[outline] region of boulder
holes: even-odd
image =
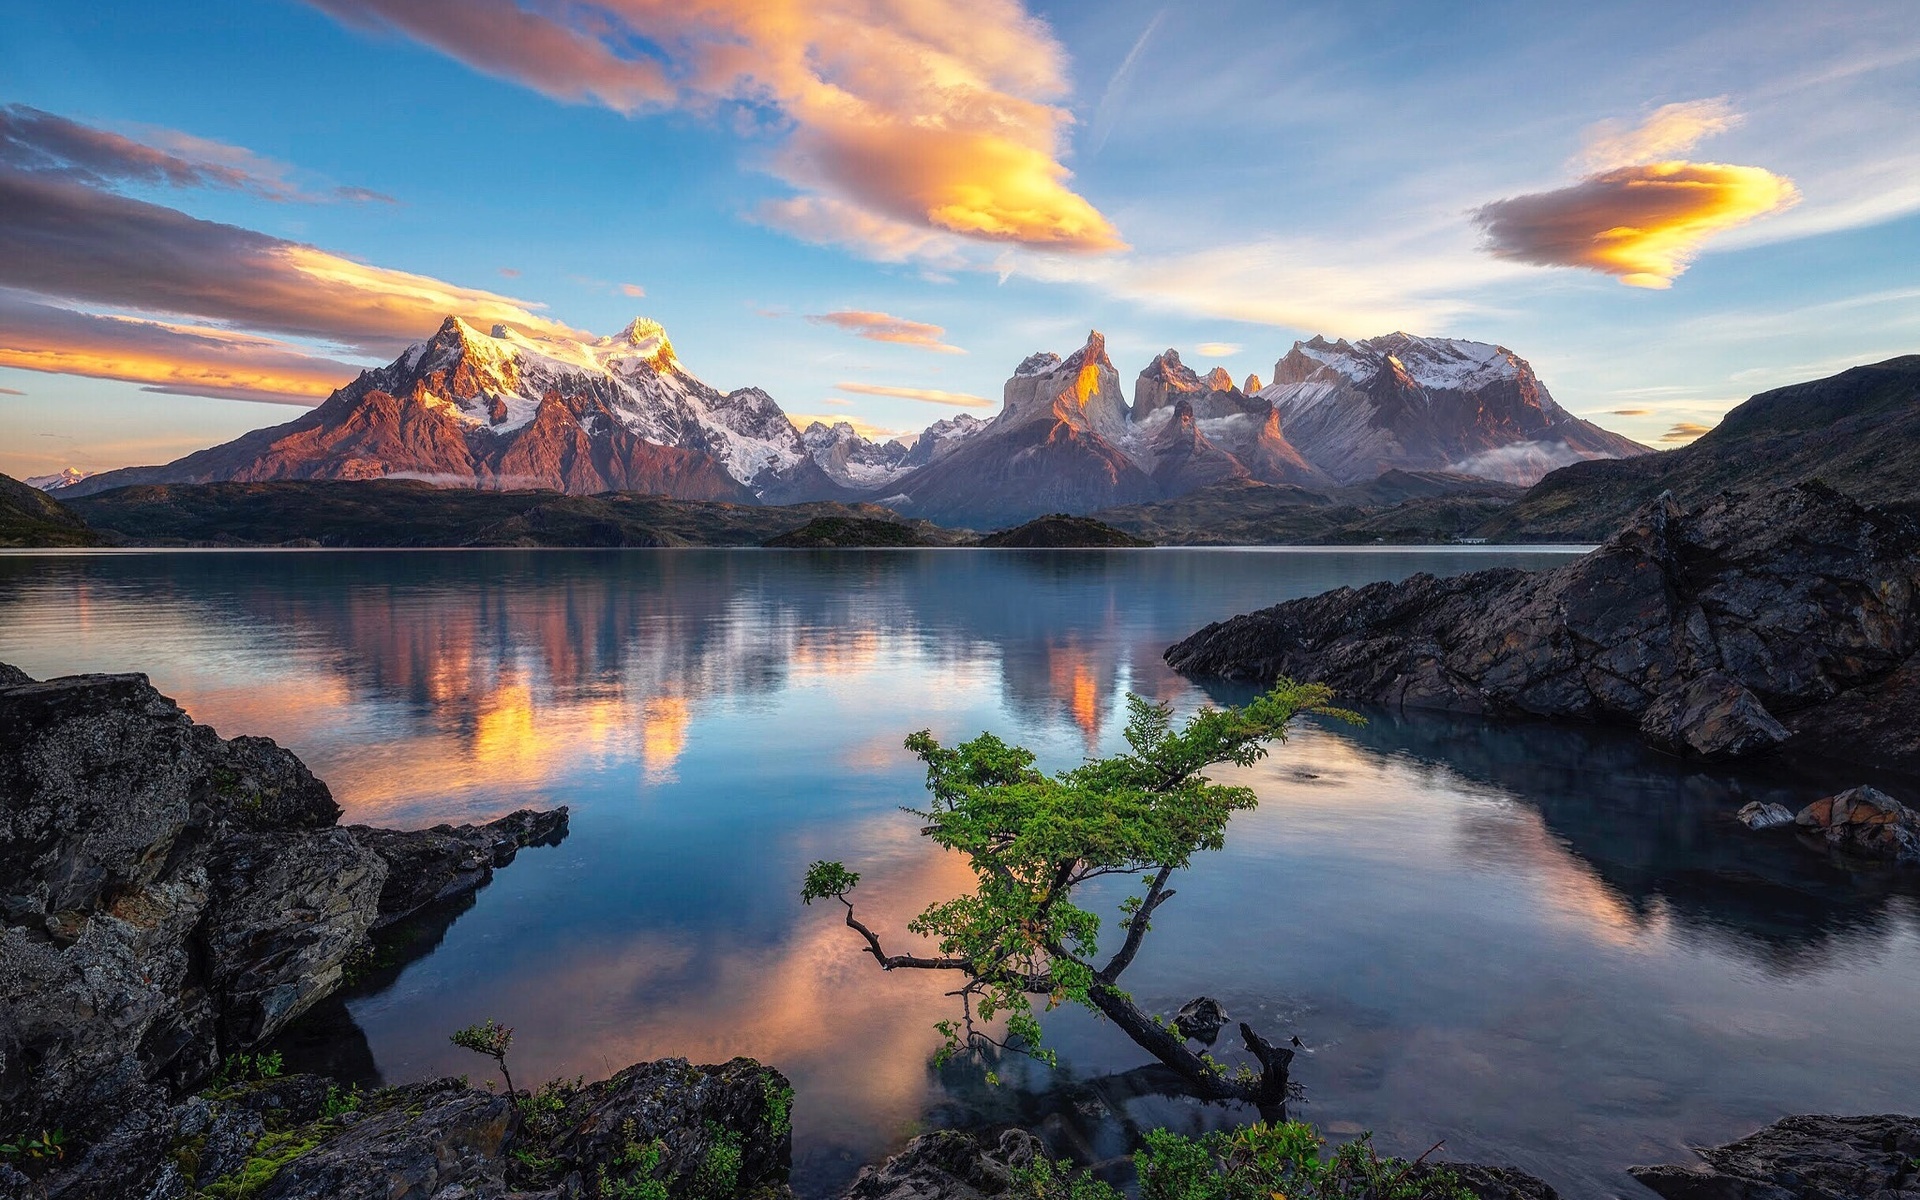
[[[1796,822],[1794,812],[1782,804],[1760,801],[1754,801],[1744,805],[1735,816],[1747,828],[1758,831],[1792,825]]]
[[[1912,765],[1920,755],[1920,527],[1812,482],[1763,494],[1727,494],[1690,513],[1667,494],[1641,508],[1605,545],[1566,566],[1538,572],[1498,569],[1443,579],[1428,574],[1295,600],[1209,626],[1167,650],[1167,662],[1184,674],[1264,682],[1283,677],[1328,683],[1343,700],[1491,715],[1572,718],[1632,726],[1652,745],[1695,758],[1749,758],[1784,746],[1834,758]]]
[[[1202,996],[1188,1002],[1175,1015],[1174,1024],[1183,1037],[1201,1042],[1210,1046],[1214,1044],[1220,1031],[1231,1020],[1220,1002],[1210,997]]]
[[[1844,857],[1878,859],[1920,864],[1920,815],[1885,793],[1866,785],[1812,802],[1794,816],[1794,824],[1800,831],[1823,842],[1828,848]]]
[[[1895,1115],[1844,1117],[1811,1115],[1787,1117],[1739,1141],[1698,1150],[1702,1163],[1632,1167],[1629,1172],[1641,1183],[1666,1200],[1913,1200],[1920,1195],[1920,1118]]]

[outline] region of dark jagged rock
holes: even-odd
[[[1201,1042],[1210,1046],[1216,1041],[1220,1030],[1231,1020],[1219,1001],[1211,997],[1202,996],[1190,1001],[1181,1008],[1174,1017],[1174,1023],[1183,1037]]]
[[[1633,1167],[1629,1171],[1640,1182],[1666,1200],[1909,1200],[1920,1195],[1920,1118],[1896,1115],[1845,1117],[1810,1115],[1788,1117],[1735,1142],[1698,1150],[1703,1161],[1698,1164]]]
[[[1168,649],[1167,661],[1183,674],[1257,680],[1287,677],[1325,682],[1345,699],[1488,714],[1580,718],[1635,726],[1650,743],[1677,753],[1712,758],[1750,756],[1784,744],[1824,755],[1893,763],[1913,758],[1920,715],[1920,530],[1907,520],[1859,505],[1817,482],[1756,496],[1727,495],[1688,515],[1668,495],[1644,507],[1606,545],[1568,566],[1537,573],[1501,568],[1442,580],[1426,574],[1290,602],[1210,626]]]
[[[791,1087],[781,1074],[743,1057],[721,1065],[696,1066],[677,1058],[633,1065],[605,1081],[584,1087],[574,1096],[557,1122],[563,1131],[546,1143],[546,1153],[588,1179],[632,1177],[660,1181],[667,1196],[714,1196],[783,1195],[791,1161]],[[653,1163],[636,1176],[636,1156]]]
[[[136,1159],[156,1153],[153,1131],[173,1096],[206,1080],[225,1057],[263,1043],[335,989],[381,915],[392,862],[410,872],[393,890],[393,907],[472,889],[519,845],[557,835],[565,814],[521,814],[482,828],[405,834],[341,828],[330,792],[293,755],[264,738],[221,739],[153,688],[143,675],[90,675],[36,682],[11,666],[0,669],[0,956],[0,1133],[61,1128],[96,1170],[67,1169],[50,1195],[130,1195],[86,1180],[137,1178]]]
[[[380,857],[387,866],[386,881],[379,894],[375,928],[383,928],[433,904],[474,891],[491,880],[494,869],[510,864],[522,847],[555,844],[565,835],[569,810],[564,806],[550,811],[520,810],[486,825],[439,826],[417,831],[394,831],[361,826],[348,827],[355,841]]]
[[[880,1165],[864,1167],[845,1196],[845,1200],[982,1200],[1009,1194],[1013,1169],[1029,1164],[1042,1149],[1039,1139],[1023,1131],[1009,1130],[1001,1134],[991,1150],[973,1135],[944,1129],[916,1137],[904,1149]]]
[[[1151,542],[1138,538],[1093,519],[1058,513],[1034,519],[1014,528],[1001,530],[983,536],[977,544],[986,548],[1126,548],[1149,547]]]

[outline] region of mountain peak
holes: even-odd
[[[1085,344],[1066,359],[1061,365],[1068,369],[1079,369],[1086,366],[1105,367],[1113,370],[1113,365],[1107,355],[1104,335],[1096,330],[1090,330]]]
[[[1209,390],[1216,391],[1229,391],[1234,389],[1233,380],[1224,367],[1215,366],[1204,379]]]

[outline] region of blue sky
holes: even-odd
[[[640,312],[664,322],[687,366],[718,387],[763,386],[788,410],[904,432],[964,410],[989,415],[1015,362],[1038,348],[1067,352],[1100,327],[1125,378],[1169,345],[1194,364],[1265,376],[1295,338],[1409,331],[1498,341],[1528,358],[1563,405],[1650,444],[1672,444],[1754,391],[1920,348],[1920,31],[1911,1],[1808,4],[1019,3],[1015,0],[615,1],[589,8],[548,0],[348,0],[240,4],[0,4],[0,105],[14,105],[13,170],[40,207],[0,205],[0,245],[33,245],[0,263],[0,363],[0,383],[0,471],[17,475],[157,462],[299,412],[241,397],[275,388],[156,363],[184,335],[206,355],[274,365],[298,404],[434,329],[436,307],[604,335]],[[214,231],[220,252],[251,256],[228,287],[219,253],[199,260],[209,278],[183,288],[177,260],[143,251],[157,208],[252,233]],[[86,174],[48,138],[73,127],[202,168],[192,180],[132,167]],[[1683,206],[1648,219],[1684,236],[1629,239],[1618,262],[1568,242],[1603,232],[1656,184]],[[67,210],[99,199],[100,261],[75,266],[57,240]],[[968,409],[873,390],[981,396],[992,407]],[[259,264],[298,265],[310,298]]]

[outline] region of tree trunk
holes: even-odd
[[[1088,991],[1093,1004],[1135,1042],[1190,1083],[1194,1095],[1206,1100],[1233,1100],[1257,1105],[1265,1116],[1284,1120],[1292,1051],[1268,1043],[1243,1022],[1241,1029],[1248,1048],[1263,1065],[1259,1083],[1249,1087],[1223,1075],[1186,1046],[1185,1039],[1161,1026],[1138,1008],[1129,997],[1111,985],[1097,983]]]

